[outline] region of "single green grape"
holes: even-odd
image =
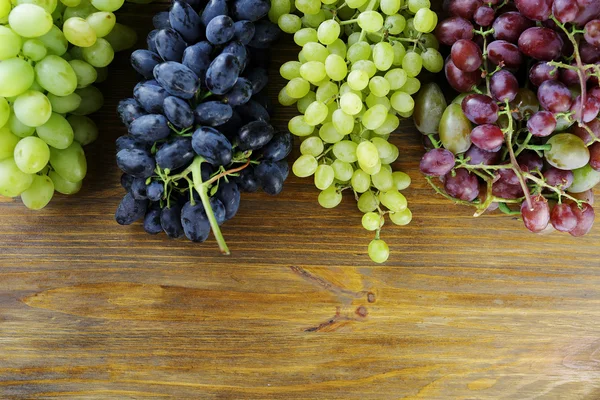
[[[300,146],[300,150],[301,154],[305,155],[309,155],[313,157],[317,157],[323,153],[324,149],[324,143],[319,137],[313,136],[307,138],[302,142]]]
[[[386,242],[382,240],[378,239],[373,239],[369,244],[368,249],[368,253],[371,260],[377,263],[383,263],[387,261],[389,257],[389,248]]]
[[[391,220],[394,224],[402,226],[407,225],[412,221],[412,213],[408,207],[404,210],[399,212],[390,213],[390,218]]]
[[[371,231],[375,231],[381,228],[383,224],[384,220],[380,214],[375,212],[368,212],[363,215],[362,220],[362,225],[366,230]]]
[[[322,164],[317,167],[314,176],[314,183],[317,188],[321,190],[324,190],[328,188],[332,185],[335,178],[335,173],[333,168],[329,165]]]
[[[54,184],[50,177],[46,175],[33,175],[33,181],[27,190],[21,193],[21,199],[26,207],[33,210],[39,210],[45,207],[51,200],[54,194]]]
[[[321,192],[318,197],[318,201],[321,206],[325,208],[335,208],[341,203],[342,199],[342,194],[336,189],[335,185],[331,185],[331,186]]]
[[[316,158],[310,155],[302,155],[295,161],[292,167],[292,170],[295,175],[299,177],[307,177],[313,175],[317,169],[318,165]]]
[[[403,172],[400,171],[396,171],[392,173],[394,185],[395,189],[399,191],[403,190],[409,187],[411,183],[411,180],[410,176]]]

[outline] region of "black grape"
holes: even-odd
[[[164,193],[164,185],[162,182],[156,181],[152,181],[151,183],[147,185],[146,192],[148,199],[152,201],[158,201],[163,198],[162,197]]]
[[[221,15],[228,15],[228,9],[227,4],[225,0],[210,0],[204,9],[201,15],[201,20],[203,25],[207,26],[210,21],[215,17]]]
[[[235,84],[239,76],[240,70],[238,59],[235,55],[228,53],[222,53],[215,58],[210,65],[206,73],[206,86],[213,94],[222,95],[228,92]]]
[[[157,54],[158,54],[158,52],[155,39],[156,39],[156,36],[160,30],[156,29],[149,32],[146,42],[147,42],[147,46],[148,50]]]
[[[256,150],[267,144],[274,136],[274,128],[269,124],[263,121],[254,121],[243,126],[238,133],[237,141],[238,145],[241,150]]]
[[[210,101],[199,104],[194,112],[196,123],[201,125],[218,126],[227,122],[232,115],[233,111],[230,105],[215,101]]]
[[[237,111],[234,109],[231,117],[227,122],[223,124],[218,126],[218,130],[222,133],[231,141],[236,137],[239,130],[244,124],[244,122]]]
[[[225,15],[220,15],[215,17],[210,21],[206,27],[206,37],[209,42],[213,44],[218,45],[224,44],[230,41],[234,37],[235,33],[234,22],[229,16]]]
[[[116,143],[116,150],[117,154],[120,150],[127,149],[134,149],[149,150],[149,145],[145,142],[137,140],[129,135],[125,135],[117,138]]]
[[[270,7],[270,2],[265,0],[237,0],[233,2],[233,9],[232,13],[234,17],[238,20],[248,20],[254,22],[267,15],[269,11]]]
[[[117,223],[121,225],[129,225],[140,219],[144,217],[147,208],[148,202],[147,200],[135,200],[131,193],[127,193],[123,198],[118,207],[115,214],[115,218]]]
[[[188,103],[178,97],[170,96],[163,101],[163,110],[166,117],[173,125],[179,128],[189,128],[194,122],[194,114]]]
[[[231,181],[229,182],[220,182],[219,187],[215,196],[222,202],[225,207],[226,213],[226,220],[233,218],[237,212],[239,208],[240,200],[240,193],[236,183]]]
[[[162,62],[162,60],[159,55],[149,50],[140,49],[133,52],[131,56],[131,63],[132,67],[146,79],[153,79],[153,70],[156,65]]]
[[[270,116],[268,112],[261,104],[254,100],[250,100],[244,104],[237,107],[236,106],[236,110],[240,115],[246,122],[257,121],[264,121],[268,122],[270,120]]]
[[[131,193],[134,199],[139,200],[143,200],[147,199],[147,189],[145,181],[146,181],[146,178],[134,178],[131,185],[130,190]]]
[[[144,230],[148,233],[153,235],[158,234],[163,231],[160,221],[160,217],[161,213],[160,209],[150,209],[146,214],[144,218],[144,222],[143,224]]]
[[[262,161],[259,165],[255,167],[255,174],[264,191],[268,194],[272,195],[276,195],[280,193],[283,188],[283,183],[285,179],[279,167],[276,162],[266,161]]]
[[[118,167],[124,172],[134,177],[138,177],[145,178],[149,177],[153,174],[155,167],[155,159],[146,151],[138,149],[123,149],[117,153],[116,159]]]
[[[232,41],[223,48],[222,53],[226,53],[233,54],[236,58],[240,67],[238,68],[243,71],[246,66],[248,59],[248,52],[245,45],[244,45],[239,41]]]
[[[146,114],[145,110],[142,107],[136,100],[132,98],[128,98],[120,101],[117,107],[117,112],[119,115],[121,120],[126,127],[129,127],[130,123],[134,121],[137,118]]]
[[[202,30],[201,29],[201,20],[199,14],[186,2],[175,0],[169,13],[169,19],[171,27],[176,30],[187,43],[195,43],[200,38]]]
[[[165,11],[157,13],[153,18],[152,21],[153,25],[157,30],[162,29],[169,28],[171,27],[169,19],[169,12]]]
[[[181,61],[184,52],[186,47],[186,44],[182,37],[172,28],[168,28],[162,29],[156,34],[154,41],[156,46],[156,50],[163,60],[168,61]]]
[[[279,161],[283,159],[288,156],[292,149],[293,143],[292,134],[288,131],[282,131],[274,135],[272,139],[262,148],[261,152],[264,160],[273,161]]]
[[[255,32],[255,28],[253,22],[246,20],[241,20],[234,23],[235,34],[235,38],[241,42],[246,45],[250,42]]]
[[[268,73],[266,69],[258,67],[252,69],[244,74],[245,78],[246,78],[250,81],[252,85],[252,89],[254,94],[261,92],[265,88],[268,83]]]
[[[247,192],[253,192],[257,191],[260,185],[259,182],[254,173],[254,168],[251,166],[249,166],[240,172],[238,177],[236,177],[234,181],[236,182],[240,190]]]
[[[129,191],[135,178],[132,176],[125,173],[124,172],[121,176],[120,182],[122,187],[127,191]]]
[[[274,24],[266,20],[262,20],[255,23],[255,33],[252,39],[248,45],[251,47],[262,49],[268,49],[279,37],[281,32],[276,24]]]
[[[159,85],[156,80],[148,80],[150,81],[139,82],[134,88],[134,97],[137,101],[148,113],[155,114],[159,114],[163,112],[163,103],[165,99],[169,95],[166,90]]]
[[[232,158],[232,146],[228,139],[220,132],[214,128],[206,127],[199,127],[194,133],[192,137],[192,146],[195,152],[206,159],[210,163],[214,165],[226,165],[230,163]]]
[[[174,238],[178,238],[184,235],[183,228],[181,222],[181,207],[179,204],[175,204],[170,207],[164,207],[161,212],[160,219],[161,225],[163,230],[169,237]]]
[[[205,40],[194,45],[187,48],[184,52],[182,64],[186,66],[196,74],[200,80],[204,80],[206,73],[211,62],[211,55],[213,48],[211,44]]]
[[[171,131],[168,125],[168,121],[163,115],[157,114],[148,114],[150,115],[145,115],[133,121],[129,127],[129,132],[137,139],[148,142],[155,142],[167,138]]]
[[[248,79],[244,78],[239,78],[231,90],[224,95],[221,99],[225,103],[231,105],[232,107],[239,106],[248,102],[252,96],[252,85]]]
[[[193,242],[204,242],[208,237],[210,233],[210,223],[209,221],[202,203],[198,202],[193,205],[189,202],[186,202],[181,211],[180,222],[186,237]]]
[[[193,160],[195,154],[189,137],[177,137],[162,145],[158,150],[155,155],[156,162],[158,166],[164,169],[174,170],[187,165]]]
[[[194,97],[199,88],[199,80],[197,75],[190,69],[184,65],[176,62],[166,62],[159,65],[154,69],[154,74],[156,81],[170,94],[185,99],[190,99]]]
[[[225,207],[221,201],[215,197],[211,197],[210,200],[210,204],[213,211],[214,216],[217,221],[218,225],[222,225],[226,220],[226,211]]]
[[[277,162],[276,163],[276,164],[281,172],[283,177],[284,181],[286,180],[289,174],[289,165],[286,158]]]

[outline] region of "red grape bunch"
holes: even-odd
[[[448,106],[439,87],[434,83],[421,88],[415,107],[414,119],[418,129],[423,133],[425,146],[428,150],[421,161],[420,168],[435,191],[459,204],[474,205],[477,209],[475,216],[498,208],[506,214],[520,215],[527,229],[533,232],[541,232],[554,229],[580,237],[590,231],[594,220],[592,189],[600,182],[600,86],[600,0],[446,0],[443,7],[449,16],[439,24],[435,32],[438,40],[450,50],[445,62],[445,74],[450,86],[460,93]]]

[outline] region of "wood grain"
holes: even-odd
[[[42,212],[29,212],[17,201],[2,199],[0,225],[0,399],[415,399],[600,399],[600,227],[581,240],[565,235],[536,236],[525,232],[520,222],[497,213],[472,219],[472,210],[451,205],[430,190],[416,168],[422,152],[417,132],[406,123],[392,139],[402,150],[396,167],[409,173],[414,183],[406,192],[415,220],[409,227],[384,227],[384,237],[394,252],[385,266],[372,265],[365,252],[371,235],[360,227],[360,214],[350,197],[336,210],[322,210],[316,202],[317,194],[310,181],[290,177],[283,194],[275,198],[262,194],[244,195],[239,215],[223,227],[233,255],[221,257],[213,239],[202,245],[146,235],[139,224],[121,228],[112,217],[122,193],[114,160],[114,139],[125,132],[114,114],[116,102],[130,95],[135,78],[122,54],[111,68],[110,81],[102,85],[107,104],[95,117],[101,128],[101,138],[88,150],[90,173],[79,196],[57,198]],[[126,7],[120,18],[146,33],[151,15],[162,6]],[[293,45],[286,41],[273,49],[271,93],[274,97],[281,86],[276,67],[296,54]],[[280,108],[274,123],[282,128],[294,110]]]

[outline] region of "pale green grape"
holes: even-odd
[[[364,5],[365,4],[367,4],[368,0],[349,0],[345,2],[347,4],[349,8],[355,9],[360,7]]]
[[[10,106],[8,102],[4,97],[0,97],[0,128],[4,127],[7,123],[9,119],[11,112]]]
[[[76,93],[72,93],[66,96],[57,96],[50,93],[47,96],[52,106],[52,110],[57,113],[64,114],[69,113],[77,109],[80,105],[82,100],[80,96]]]
[[[351,69],[352,71],[357,70],[361,70],[366,72],[370,78],[374,77],[374,76],[377,72],[377,68],[373,62],[374,61],[368,60],[358,60],[352,64]]]
[[[290,106],[297,102],[298,99],[296,99],[288,95],[287,92],[286,87],[283,87],[280,91],[278,95],[278,99],[279,103],[285,106]]]
[[[109,12],[113,12],[117,10],[123,6],[124,2],[124,0],[91,0],[91,4],[96,8],[101,11]]]
[[[332,123],[335,128],[341,135],[345,135],[349,134],[353,131],[355,124],[354,117],[345,113],[343,110],[339,109],[333,112],[332,119]]]
[[[360,70],[352,70],[348,76],[348,82],[347,82],[351,89],[358,91],[360,91],[367,87],[369,81],[369,77],[366,71]]]
[[[335,143],[332,150],[337,159],[345,162],[352,163],[357,161],[356,148],[357,150],[357,144],[349,140],[342,140],[342,141]]]
[[[399,11],[401,6],[402,6],[403,1],[401,0],[381,0],[380,3],[380,8],[385,14],[390,15],[388,16],[394,15]]]
[[[101,60],[111,57],[111,61],[106,62],[107,66],[112,60],[111,54],[131,48],[137,43],[137,32],[128,26],[116,22],[114,29],[108,34],[104,38],[107,44],[101,43],[102,48],[101,51],[103,55],[98,57],[100,64],[105,63]],[[96,65],[88,60],[85,60],[96,67],[103,67],[104,65]],[[95,46],[103,39],[99,38]],[[84,53],[84,60],[85,58],[85,51]],[[108,49],[106,48],[109,43]]]
[[[21,171],[28,174],[34,174],[42,170],[48,163],[50,155],[50,151],[48,145],[41,139],[35,136],[32,136],[21,139],[14,149],[14,158],[15,162]]]
[[[300,62],[296,61],[289,61],[281,65],[280,70],[280,75],[287,80],[290,80],[297,77],[300,77],[300,68],[302,64]]]
[[[343,58],[336,54],[331,54],[326,57],[325,63],[325,69],[327,74],[331,79],[335,81],[339,81],[343,80],[346,76],[348,72],[346,63]]]
[[[377,197],[371,191],[367,189],[359,198],[357,205],[360,211],[364,213],[375,211],[379,205],[379,201]]]
[[[343,58],[347,57],[346,56],[347,49],[346,45],[343,40],[342,40],[338,38],[331,43],[327,45],[327,48],[331,55],[332,54],[336,54]]]
[[[350,181],[353,175],[354,170],[351,164],[340,160],[335,160],[331,166],[333,168],[334,172],[335,179],[341,182],[346,182]]]
[[[78,142],[74,141],[67,149],[60,149],[50,148],[50,164],[55,171],[62,177],[67,180],[73,182],[78,182],[84,179],[87,172],[87,163],[84,152],[81,146]]]
[[[82,181],[76,182],[72,182],[65,179],[54,171],[49,171],[48,176],[52,181],[54,185],[54,189],[59,193],[67,195],[75,194],[81,189],[82,185]]]
[[[401,91],[397,91],[391,96],[390,100],[392,107],[399,112],[408,112],[414,109],[414,99],[409,95]]]
[[[59,114],[53,112],[50,119],[44,124],[36,128],[36,131],[39,137],[49,145],[57,149],[65,149],[73,143],[74,137],[73,129],[66,119]]]
[[[376,146],[372,143],[368,141],[363,141],[357,146],[356,151],[356,157],[362,170],[369,173],[368,169],[375,167],[380,161],[378,151]]]
[[[20,36],[27,38],[34,38],[44,35],[49,32],[53,25],[52,16],[43,8],[33,4],[19,4],[13,8],[9,15],[8,19],[11,29]]]
[[[360,41],[361,33],[359,32],[354,32],[348,36],[347,41],[347,46],[349,47],[356,43]]]
[[[316,100],[326,103],[336,96],[338,94],[339,90],[338,86],[332,82],[327,82],[317,88],[316,95]]]
[[[381,228],[384,223],[384,220],[380,214],[375,212],[366,212],[363,216],[361,221],[362,225],[366,230],[371,231],[375,231]]]
[[[324,142],[329,143],[336,143],[342,140],[346,136],[337,131],[335,127],[332,122],[328,122],[323,124],[319,131],[319,136]]]
[[[87,115],[93,113],[97,111],[102,107],[104,100],[102,93],[99,89],[92,85],[81,89],[77,89],[75,93],[76,93],[81,97],[82,101],[80,105],[72,114],[79,115]]]
[[[74,6],[70,6],[64,11],[63,19],[66,20],[72,17],[77,17],[86,18],[91,14],[98,11],[91,3],[89,0],[81,0],[79,5]]]
[[[20,137],[27,137],[33,135],[35,132],[35,128],[26,125],[21,122],[16,116],[13,111],[10,116],[7,125],[11,132],[16,135]]]
[[[403,69],[399,68],[395,68],[388,71],[384,76],[384,77],[389,83],[390,90],[397,90],[403,87],[403,86],[407,81],[408,75]]]
[[[35,65],[36,81],[46,90],[51,93],[58,96],[66,96],[74,92],[77,87],[77,76],[70,64],[59,56],[49,55]]]
[[[381,168],[379,172],[371,176],[372,182],[374,187],[381,191],[386,191],[394,189],[394,183],[392,173],[389,169],[385,168]]]
[[[408,8],[410,12],[414,14],[418,12],[418,10],[422,9],[423,8],[430,8],[431,6],[430,1],[428,0],[408,0]]]
[[[12,158],[14,153],[14,149],[21,138],[16,135],[12,133],[8,126],[0,127],[0,160],[3,160],[7,158]]]
[[[65,21],[63,27],[63,33],[69,42],[79,47],[89,47],[96,43],[97,35],[85,18],[73,17]]]
[[[313,133],[315,128],[304,121],[304,117],[300,115],[301,116],[296,116],[291,119],[288,123],[288,128],[291,133],[297,136],[307,136]]]
[[[54,12],[57,6],[57,0],[13,0],[13,3],[15,3],[15,5],[22,4],[33,4],[43,8],[45,11],[51,14]]]
[[[402,226],[407,225],[412,221],[412,213],[408,207],[404,210],[399,212],[389,213],[390,219],[394,224]]]
[[[316,29],[323,22],[327,19],[327,16],[323,9],[320,9],[318,13],[314,14],[309,14],[303,15],[305,16],[301,18],[304,26],[306,26],[311,27]]]
[[[96,37],[104,37],[110,33],[116,24],[116,19],[115,15],[111,12],[97,12],[89,15],[86,19],[87,22],[94,32]]]
[[[23,60],[18,58],[12,58],[1,62],[0,63],[0,96],[5,97],[12,97],[17,96],[24,92],[32,85],[35,76],[33,67],[30,64]]]
[[[70,115],[67,120],[71,127],[73,131],[74,139],[78,142],[83,146],[87,145],[93,142],[97,139],[99,133],[97,126],[94,121],[89,118],[84,116]]]
[[[335,20],[331,19],[320,24],[317,33],[319,41],[324,45],[328,45],[334,42],[339,36],[341,31],[340,26]]]
[[[375,137],[371,139],[371,141],[375,146],[377,148],[379,157],[382,159],[391,156],[392,152],[392,146],[388,141],[378,137]]]
[[[436,73],[440,72],[444,66],[444,60],[442,56],[439,51],[433,48],[429,48],[421,54],[423,66],[425,69],[431,72]]]
[[[318,157],[324,150],[324,145],[322,140],[319,137],[313,136],[308,138],[301,143],[300,150],[301,154],[305,155],[309,155],[314,157]]]
[[[389,93],[391,85],[388,80],[383,77],[379,76],[374,76],[369,82],[369,89],[374,96],[379,97],[385,97]]]
[[[334,180],[334,172],[333,168],[329,165],[322,164],[317,167],[314,176],[314,183],[317,188],[321,190],[324,190],[331,186]]]
[[[314,91],[309,91],[305,96],[298,100],[297,104],[297,108],[300,113],[304,114],[306,111],[309,105],[313,103],[316,99],[316,95]]]
[[[298,177],[306,177],[310,176],[314,174],[318,167],[318,163],[315,157],[311,155],[301,155],[294,163],[292,167],[293,173]]]
[[[303,46],[310,42],[317,42],[318,38],[317,31],[312,28],[303,28],[299,30],[294,34],[294,42],[299,46]]]
[[[360,169],[354,170],[351,180],[351,184],[354,191],[358,193],[364,193],[370,188],[371,184],[371,176],[366,173]]]
[[[393,48],[391,44],[387,42],[378,42],[373,48],[373,61],[377,69],[381,71],[386,71],[390,69],[394,60],[394,52]]]
[[[292,11],[292,2],[289,0],[272,0],[270,9],[268,15],[269,18],[272,23],[277,24],[279,19],[281,15],[288,14]]]
[[[56,25],[53,25],[48,33],[38,38],[45,46],[47,50],[48,54],[51,54],[59,56],[63,56],[67,52],[68,46],[68,42],[63,33]]]
[[[403,15],[397,14],[389,15],[385,20],[385,24],[388,28],[388,32],[392,35],[398,35],[403,32],[406,26],[406,20]]]
[[[401,193],[394,189],[384,192],[380,192],[379,197],[380,202],[386,207],[390,210],[394,212],[401,212],[407,208],[407,202],[405,197]]]
[[[383,105],[377,104],[367,110],[362,117],[362,122],[366,129],[373,130],[379,128],[385,121],[388,114],[388,109]]]
[[[410,176],[405,173],[400,171],[397,171],[392,173],[395,187],[397,191],[403,190],[409,187],[411,183],[411,180]]]
[[[310,90],[310,83],[302,78],[294,78],[290,80],[286,86],[286,91],[289,96],[295,98],[299,99],[305,96]]]
[[[424,33],[428,33],[432,31],[435,27],[437,23],[437,17],[436,13],[427,8],[421,8],[416,12],[413,22],[414,26],[417,31]]]
[[[22,52],[24,56],[34,61],[38,61],[44,58],[47,54],[47,50],[45,46],[41,40],[37,39],[30,39],[23,42]]]
[[[33,181],[33,175],[25,173],[20,170],[12,157],[0,161],[0,195],[7,197],[17,197],[29,187]]]
[[[318,87],[323,85],[329,82],[330,82],[330,78],[327,76],[326,75],[324,79],[314,83],[314,85]]]
[[[308,62],[309,61],[316,61],[324,63],[329,55],[329,52],[326,47],[325,47],[319,43],[313,42],[308,42],[303,47],[303,52]]]
[[[325,208],[334,208],[340,204],[342,200],[342,194],[336,189],[335,185],[331,185],[331,186],[321,192],[318,197],[318,201],[321,206]]]
[[[6,60],[17,56],[20,51],[22,45],[22,41],[19,35],[18,35],[12,30],[8,27],[0,25],[0,60]]]
[[[347,59],[352,63],[361,60],[368,60],[371,55],[371,48],[368,43],[363,41],[359,41],[348,48],[347,53]]]
[[[430,33],[425,33],[421,35],[420,43],[421,42],[425,48],[432,48],[436,50],[439,50],[439,42],[434,34]]]
[[[309,61],[301,65],[300,70],[300,74],[302,78],[314,84],[322,80],[327,76],[325,66],[323,63],[316,61]]]
[[[278,19],[277,23],[281,30],[286,33],[293,34],[302,28],[302,23],[301,18],[294,14],[283,14]]]
[[[95,67],[104,67],[110,64],[114,58],[114,50],[106,39],[102,38],[98,38],[94,44],[89,47],[82,48],[82,55],[84,60],[90,64]]]
[[[392,148],[392,152],[391,156],[384,158],[381,159],[382,164],[387,165],[388,165],[396,161],[399,155],[399,150],[396,145],[390,144],[391,148]]]
[[[389,257],[389,248],[386,242],[382,240],[378,239],[373,239],[369,244],[368,249],[368,253],[371,260],[377,263],[383,263],[387,261]]]
[[[70,60],[69,63],[75,73],[77,80],[77,88],[80,89],[84,88],[90,85],[96,81],[98,75],[96,70],[93,66],[89,64],[84,61],[78,60]]]
[[[402,63],[402,67],[409,77],[416,77],[420,73],[422,68],[422,64],[423,64],[421,55],[420,55],[415,52],[408,52],[404,57]]]
[[[404,85],[400,88],[400,90],[410,95],[417,93],[420,89],[421,85],[419,79],[412,77],[408,77]]]
[[[31,127],[37,127],[42,125],[47,122],[52,114],[52,110],[51,105],[47,97],[42,93],[35,91],[28,91],[18,96],[14,103],[14,112],[17,118],[24,124]]]
[[[295,5],[298,10],[305,14],[311,15],[318,14],[321,9],[321,1],[319,0],[295,0]]]
[[[322,123],[328,115],[329,110],[327,106],[323,103],[318,101],[313,101],[308,107],[305,112],[304,119],[307,124],[315,126]]]
[[[350,92],[343,94],[340,98],[340,107],[342,111],[349,115],[355,115],[359,113],[363,107],[361,98],[357,94]]]
[[[586,164],[586,165],[580,168],[573,170],[574,179],[573,184],[569,187],[568,191],[572,193],[581,193],[590,189],[594,188],[600,181],[600,172],[593,169],[590,164]]]
[[[414,108],[407,112],[398,112],[398,115],[401,117],[406,119],[411,117],[412,116],[414,112]]]
[[[358,17],[358,23],[361,28],[367,32],[377,32],[382,28],[384,20],[381,14],[375,11],[363,11]]]
[[[395,66],[401,66],[404,58],[406,54],[406,50],[404,46],[401,42],[394,42],[393,44],[394,58],[392,65]]]
[[[0,0],[0,18],[4,18],[8,16],[12,7],[11,5],[11,1],[9,0]]]
[[[33,175],[33,181],[28,189],[21,194],[21,199],[26,207],[33,210],[39,210],[45,207],[51,200],[54,194],[54,184],[50,177],[43,175]]]

